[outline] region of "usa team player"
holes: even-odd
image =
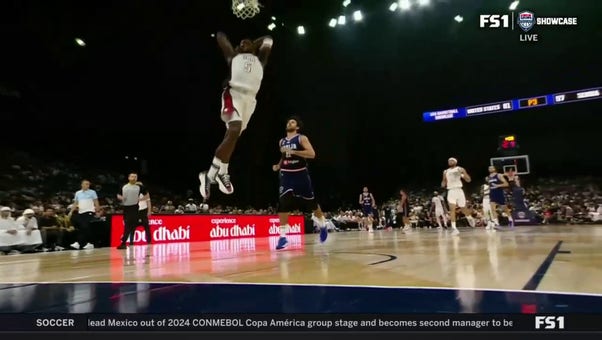
[[[475,222],[472,216],[472,211],[466,207],[466,200],[464,192],[462,179],[468,183],[471,183],[471,178],[464,168],[458,166],[458,160],[452,157],[448,159],[448,169],[443,170],[442,187],[447,189],[447,198],[449,206],[452,231],[452,235],[458,235],[459,232],[456,226],[456,207],[460,208],[462,212],[466,217],[471,227],[475,227]]]
[[[289,217],[291,212],[298,209],[304,212],[313,212],[312,218],[314,222],[320,229],[320,241],[325,242],[328,236],[324,215],[316,201],[312,184],[308,169],[307,159],[315,159],[315,152],[307,136],[300,134],[299,131],[302,127],[302,123],[298,117],[292,117],[287,121],[286,130],[286,137],[279,140],[279,146],[281,154],[281,158],[279,163],[272,166],[273,171],[279,171],[279,196],[278,213],[280,221],[280,237],[276,249],[278,250],[283,249],[289,244],[286,236],[289,229]]]
[[[230,67],[230,75],[222,94],[222,103],[221,118],[226,124],[227,130],[221,144],[217,147],[209,170],[199,173],[200,185],[199,189],[203,198],[207,199],[210,195],[210,186],[217,183],[220,190],[225,194],[231,194],[235,191],[228,172],[229,162],[241,133],[246,129],[256,107],[256,96],[260,89],[263,76],[263,71],[268,59],[273,43],[272,38],[268,36],[262,37],[254,41],[243,39],[235,50],[224,33],[220,32],[217,35],[217,41]]]

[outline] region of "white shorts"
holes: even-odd
[[[435,216],[438,217],[445,216],[444,210],[440,209],[435,209]]]
[[[227,127],[230,122],[241,121],[242,123],[241,133],[245,130],[256,108],[256,97],[230,87],[226,87],[222,94],[222,101],[221,118],[226,124]]]
[[[490,199],[486,198],[484,199],[483,200],[482,205],[483,209],[483,213],[487,215],[487,214],[491,213],[491,203]]]
[[[462,188],[452,188],[454,189],[449,189],[447,193],[447,200],[449,204],[453,204],[457,206],[458,207],[462,208],[466,207],[466,200],[464,192]]]

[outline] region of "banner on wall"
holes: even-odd
[[[152,243],[196,242],[243,238],[259,238],[280,235],[279,218],[273,215],[152,215],[149,219],[152,239]],[[118,246],[121,242],[124,231],[123,215],[113,215],[111,222],[111,246]],[[304,234],[304,216],[295,215],[289,218],[290,231],[287,233],[293,235]],[[147,244],[144,228],[138,227],[134,234],[134,244]]]

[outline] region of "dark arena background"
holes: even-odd
[[[10,0],[1,2],[0,105],[0,331],[204,330],[311,331],[540,331],[545,330],[602,331],[597,314],[602,313],[602,100],[602,65],[597,47],[602,43],[602,7],[597,0],[429,0],[264,0],[204,1],[50,1]],[[207,170],[227,128],[220,117],[222,89],[229,69],[215,38],[223,31],[235,47],[243,39],[270,35],[274,42],[251,121],[239,140],[228,167],[235,193],[225,196],[215,185],[208,201],[199,193],[199,172]],[[308,163],[316,197],[326,215],[327,240],[323,243],[312,216],[298,211],[290,218],[286,249],[276,250],[281,231],[278,213],[280,177],[271,167],[280,160],[279,144],[290,116],[299,115],[317,156]],[[117,197],[133,171],[151,196],[150,241],[142,227],[135,230],[132,244],[118,250],[124,231],[123,206]],[[450,223],[450,196],[440,182],[452,156],[473,179],[462,183],[469,211],[457,210],[457,222]],[[502,195],[508,208],[490,212],[485,179],[491,164],[508,184]],[[99,205],[84,223],[78,210],[69,217],[81,180],[89,180]],[[358,200],[365,186],[375,199],[364,206]],[[59,326],[50,315],[74,321]],[[402,189],[407,195],[407,206],[400,203]],[[114,323],[127,317],[138,324]]]

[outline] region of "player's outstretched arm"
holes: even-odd
[[[218,32],[216,36],[217,41],[219,46],[222,50],[223,54],[227,61],[229,63],[235,55],[235,52],[233,47],[231,43],[224,32]]]
[[[273,42],[273,40],[271,36],[264,36],[259,38],[254,41],[254,46],[258,47],[257,48],[257,56],[260,61],[264,67],[266,65],[272,48]]]
[[[303,134],[300,138],[300,142],[304,149],[305,150],[291,150],[291,154],[308,159],[314,159],[316,155],[312,145],[311,144],[308,138],[304,135]]]

